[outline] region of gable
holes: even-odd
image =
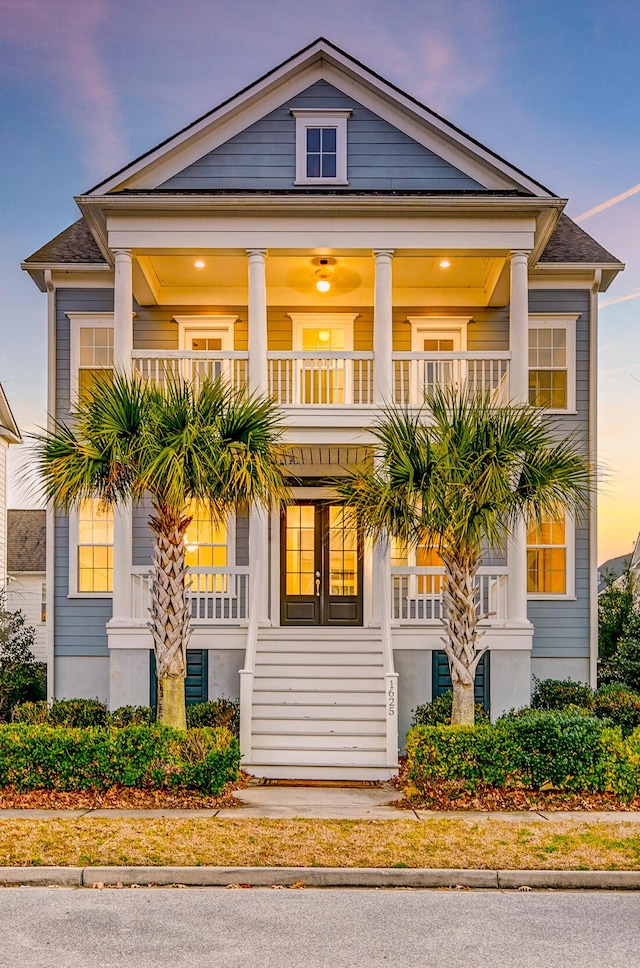
[[[326,81],[320,80],[158,186],[166,190],[278,190],[293,188],[296,174],[296,145],[294,109],[349,109],[351,113],[347,127],[347,156],[349,188],[356,190],[381,191],[483,191],[482,185]]]

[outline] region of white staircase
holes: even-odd
[[[397,749],[392,758],[388,753],[387,699],[382,637],[379,630],[358,628],[289,628],[259,629],[253,667],[250,746],[242,766],[257,777],[295,779],[349,779],[372,780],[387,779],[397,771]]]

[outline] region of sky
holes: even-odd
[[[46,298],[20,269],[20,262],[79,216],[74,198],[322,35],[504,157],[569,202],[566,211],[628,267],[600,299],[599,374],[599,448],[602,480],[599,493],[599,561],[631,551],[640,527],[640,157],[640,4],[635,0],[536,0],[321,0],[61,0],[0,0],[0,287],[4,308],[0,321],[0,379],[23,434],[44,425],[46,418]],[[9,507],[34,501],[19,490],[16,472],[21,448],[12,448]]]

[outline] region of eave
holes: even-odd
[[[101,263],[45,263],[21,262],[21,269],[27,272],[36,284],[40,291],[47,292],[45,276],[45,271],[71,273],[89,273],[96,272],[103,273],[112,271],[112,266],[109,262]]]

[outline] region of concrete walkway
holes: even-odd
[[[433,819],[460,819],[472,822],[496,820],[522,823],[573,820],[585,822],[615,822],[640,823],[640,812],[534,811],[511,812],[415,810],[393,805],[402,802],[401,794],[391,785],[351,787],[252,785],[237,792],[238,807],[218,809],[74,809],[52,810],[0,809],[0,818],[15,819],[76,818],[86,816],[98,818],[117,817],[188,817],[231,819],[252,818],[289,819],[297,818],[320,819],[425,821]]]

